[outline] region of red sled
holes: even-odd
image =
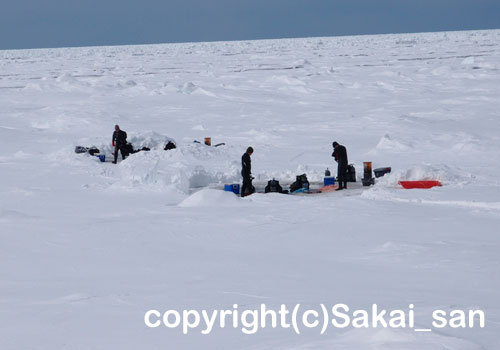
[[[443,186],[441,182],[436,180],[422,180],[420,181],[399,181],[399,183],[403,188],[408,189],[429,189],[433,187],[439,186]]]

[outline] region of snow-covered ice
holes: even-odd
[[[6,51],[0,51],[0,349],[420,349],[497,349],[500,329],[500,234],[500,30],[279,40]],[[329,329],[323,336],[313,330],[296,336],[291,329],[264,329],[253,335],[245,335],[236,329],[216,329],[209,335],[144,326],[144,313],[150,309],[231,309],[234,303],[251,310],[263,304],[279,309],[280,304],[312,306],[345,303],[354,308],[366,308],[375,303],[387,309],[406,309],[414,303],[418,327],[430,328],[432,310],[481,309],[486,313],[486,328],[434,330],[430,333],[417,333],[410,329]],[[360,178],[364,161],[373,161],[373,168],[391,166],[394,172],[377,180],[376,186],[320,195],[293,196],[256,194],[243,199],[218,189],[225,183],[240,183],[240,157],[250,144],[256,150],[252,158],[255,181],[261,184],[274,177],[285,184],[304,172],[311,181],[321,181],[326,168],[336,171],[331,145],[333,140],[345,145]],[[136,148],[150,147],[152,151],[137,153],[116,165],[73,152],[76,145],[97,146],[110,157],[113,125],[119,124]],[[444,185],[430,190],[402,190],[398,180],[439,179]],[[206,136],[225,146],[208,147],[201,143]],[[163,145],[172,138],[178,144],[175,150],[163,151]]]

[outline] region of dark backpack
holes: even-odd
[[[93,155],[101,153],[99,152],[101,151],[97,148],[93,146],[88,149],[88,153],[93,156]]]
[[[269,192],[276,193],[283,193],[283,189],[282,188],[277,180],[273,179],[274,180],[269,180],[267,185],[265,188],[265,193],[271,193]]]
[[[346,177],[347,182],[356,182],[356,174],[355,169],[353,164],[351,164],[347,166]]]
[[[135,153],[133,147],[134,146],[130,143],[126,143],[124,147],[125,155],[126,156],[130,155],[131,154]]]
[[[81,154],[82,153],[88,153],[93,156],[94,155],[100,153],[100,150],[94,146],[90,147],[91,148],[80,146],[76,146],[75,149],[75,153]]]
[[[250,195],[256,192],[256,190],[254,186],[253,185],[246,187],[245,193],[242,193],[242,196]]]
[[[296,177],[296,181],[290,185],[290,191],[293,192],[295,191],[303,188],[307,190],[309,189],[309,182],[305,173],[301,175],[297,175]]]
[[[165,145],[164,150],[168,150],[175,149],[176,147],[175,143],[171,141],[167,141],[169,142]]]
[[[82,153],[87,153],[89,149],[87,147],[81,146],[76,146],[75,149],[75,153],[79,154]]]

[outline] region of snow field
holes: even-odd
[[[0,348],[5,349],[237,349],[496,349],[500,320],[498,234],[500,202],[499,114],[500,106],[500,31],[461,32],[305,39],[10,51],[0,51],[0,284]],[[313,330],[297,336],[287,329],[264,329],[249,337],[234,329],[218,329],[207,337],[195,332],[185,337],[180,330],[147,329],[142,320],[147,309],[187,309],[256,308],[263,302],[270,307],[298,303],[312,307],[343,302],[354,308],[366,308],[375,302],[387,309],[415,307],[418,327],[429,327],[431,310],[482,309],[486,314],[487,328],[434,330],[430,333],[417,333],[410,329],[329,329],[323,337]],[[391,166],[394,171],[369,188],[354,186],[348,191],[309,196],[255,195],[243,199],[215,188],[240,181],[240,158],[248,145],[254,146],[253,171],[259,184],[275,178],[286,184],[304,172],[311,181],[322,181],[326,167],[335,173],[331,142],[344,144],[360,178],[364,161],[373,161],[373,168]],[[151,147],[152,151],[137,153],[116,165],[73,152],[76,145],[96,146],[110,157],[113,125],[120,125],[136,148]],[[444,186],[425,191],[400,189],[398,180],[439,179]],[[215,148],[192,142],[206,137],[227,145]],[[165,152],[162,148],[171,137],[179,148]]]

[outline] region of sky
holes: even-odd
[[[240,40],[351,35],[487,29],[500,29],[500,0],[194,0],[18,0],[12,1],[4,0],[2,4],[0,14],[0,49],[14,49],[159,43]]]

